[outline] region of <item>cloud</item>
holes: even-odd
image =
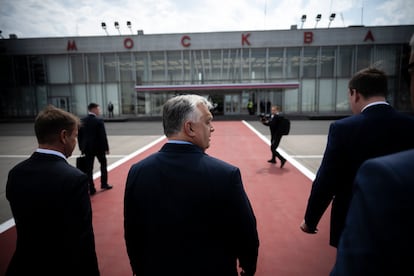
[[[413,24],[414,5],[407,3],[411,0],[353,0],[349,1],[329,0],[282,0],[276,1],[262,0],[119,0],[115,2],[108,0],[46,0],[42,1],[34,0],[0,0],[0,28],[5,36],[10,33],[14,33],[21,37],[91,36],[105,34],[101,27],[101,22],[106,22],[109,35],[115,35],[119,33],[114,27],[114,22],[119,21],[121,34],[127,34],[131,32],[126,25],[127,20],[132,22],[132,30],[134,34],[141,29],[147,34],[232,31],[289,29],[291,25],[301,25],[301,15],[306,13],[307,19],[303,28],[315,28],[315,14],[322,13],[322,19],[317,26],[323,28],[328,26],[330,13],[336,13],[336,17],[330,27],[343,27],[356,24],[373,25],[390,25]]]

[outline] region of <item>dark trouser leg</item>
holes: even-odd
[[[276,155],[275,156],[276,148],[274,146],[273,142],[270,147],[270,148],[272,155],[271,159],[270,160],[276,161],[275,157]]]
[[[105,152],[97,154],[97,158],[100,164],[101,178],[101,187],[104,186],[106,186],[108,183],[108,178],[107,165],[107,161]]]
[[[285,161],[286,160],[278,151],[274,151],[276,152],[274,153],[276,157],[280,159],[281,161]]]
[[[280,136],[276,136],[274,137],[273,137],[271,145],[272,154],[272,158],[275,159],[275,157],[279,158],[281,161],[285,162],[286,160],[277,150],[278,147],[282,137]]]
[[[87,170],[86,175],[87,173],[89,185],[89,189],[92,190],[94,189],[93,172],[94,160],[95,156],[94,154],[86,153],[85,154],[87,166],[86,168]]]

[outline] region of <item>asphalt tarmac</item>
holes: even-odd
[[[290,162],[304,173],[311,180],[319,167],[326,144],[327,135],[331,121],[327,120],[292,120],[291,125],[291,131],[289,135],[282,138],[279,148],[282,154],[286,154]],[[37,147],[37,142],[34,134],[33,123],[0,123],[0,234],[8,229],[12,220],[12,216],[8,202],[5,196],[5,189],[8,171],[18,163],[29,157]],[[105,122],[110,148],[110,153],[107,157],[108,161],[108,167],[114,166],[128,156],[160,138],[164,136],[161,121],[125,121],[121,122]],[[262,125],[255,117],[250,120],[246,120],[247,124],[262,138],[264,142],[269,143],[270,136],[269,127]],[[80,153],[77,147],[68,161],[75,166],[75,159]],[[94,172],[99,173],[99,162],[95,160]],[[270,158],[270,148],[269,150],[269,156],[263,156],[263,163]],[[213,132],[211,142],[214,143],[214,134]],[[109,183],[111,183],[111,175],[109,171]],[[240,145],[240,149],[243,150],[243,145]]]

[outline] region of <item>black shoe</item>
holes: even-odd
[[[93,187],[91,187],[89,191],[90,196],[91,195],[94,195],[96,193],[96,189]]]
[[[280,168],[283,168],[287,160],[285,159],[280,161],[282,162],[281,163]]]
[[[101,185],[101,189],[103,189],[108,190],[113,188],[113,186],[108,184],[104,185]]]
[[[271,159],[267,161],[267,162],[275,164],[276,162],[276,160],[275,159]]]

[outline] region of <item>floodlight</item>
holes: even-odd
[[[316,28],[318,23],[321,19],[322,15],[321,17],[321,14],[317,14],[316,18],[315,21],[316,19],[315,28]]]
[[[307,17],[304,13],[304,15],[302,15],[301,20],[302,22],[301,27],[303,30],[303,25],[306,20]]]
[[[331,23],[335,18],[336,14],[334,13],[332,13],[329,18],[329,22],[328,27],[329,28]]]
[[[126,23],[128,28],[130,29],[131,35],[132,33],[132,26],[131,21],[127,21]]]
[[[106,23],[104,22],[102,22],[101,25],[102,29],[105,30],[106,34],[109,35],[107,31]]]
[[[118,21],[115,21],[114,24],[115,27],[118,31],[121,36],[121,34],[119,29],[120,27]]]

